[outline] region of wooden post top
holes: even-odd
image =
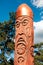
[[[17,9],[16,14],[16,18],[23,15],[26,15],[32,18],[33,18],[33,13],[31,8],[26,4],[21,4]]]

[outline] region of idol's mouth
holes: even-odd
[[[20,37],[17,42],[25,42],[25,40],[21,37]]]

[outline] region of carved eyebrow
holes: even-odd
[[[26,16],[23,17],[20,19],[15,20],[17,21],[21,21],[26,20],[30,21],[30,19],[33,20],[29,17],[24,17]]]
[[[20,21],[24,19],[28,19],[28,17],[23,16],[20,20],[18,17],[17,21]]]
[[[29,20],[25,18],[23,21],[29,21]]]
[[[30,17],[25,17],[25,16],[21,19],[24,20],[28,20],[29,22]]]
[[[28,18],[22,18],[21,20],[17,20],[14,22],[18,23],[20,21],[26,21],[24,20],[28,21],[30,21],[26,19]]]
[[[25,18],[21,20],[24,21],[26,20],[27,21],[34,21],[32,19],[28,17],[29,18]]]
[[[17,20],[15,22],[17,23],[21,20]]]

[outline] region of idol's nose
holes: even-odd
[[[24,34],[22,23],[19,28],[19,35],[23,35],[23,32]]]
[[[20,30],[19,33],[19,35],[23,35],[23,30]]]

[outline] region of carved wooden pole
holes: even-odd
[[[23,4],[19,6],[16,12],[16,22],[15,27],[16,31],[15,38],[15,52],[14,65],[34,65],[34,61],[33,52],[34,48],[33,47],[34,44],[33,43],[34,39],[33,41],[34,37],[33,26],[33,13],[30,7],[25,4]]]

